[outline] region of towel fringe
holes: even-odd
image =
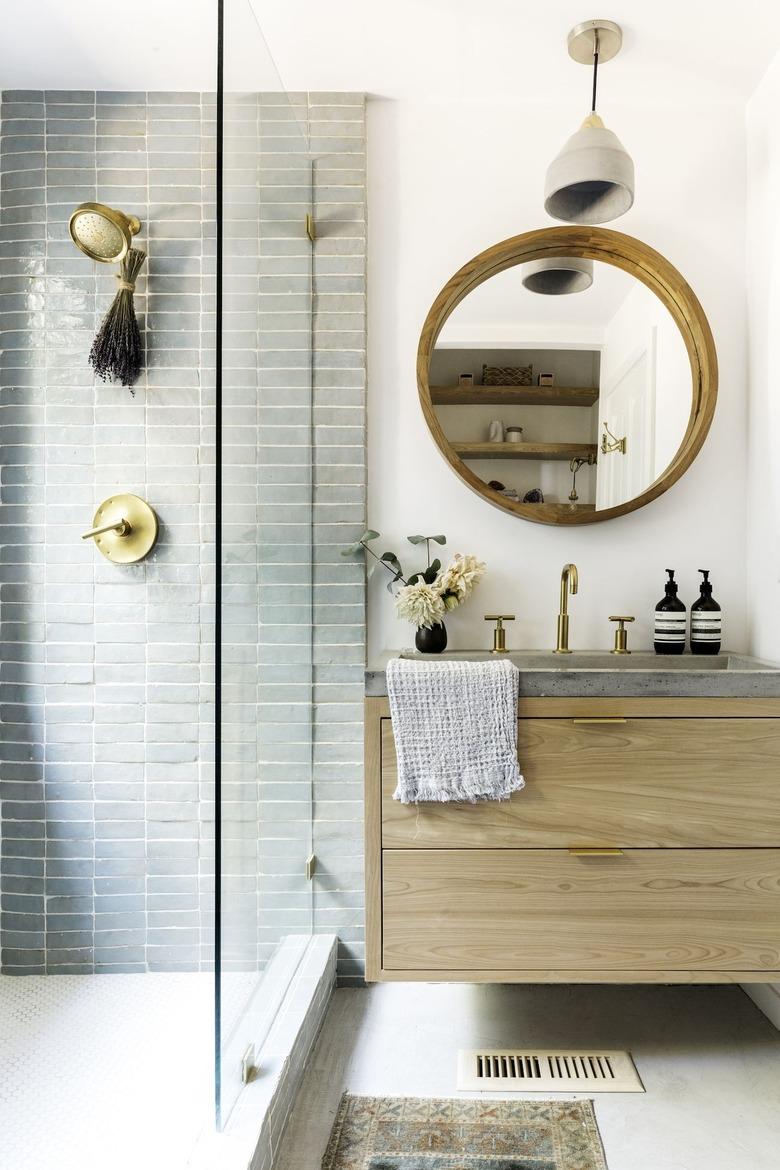
[[[526,784],[518,766],[509,765],[503,769],[493,769],[488,773],[484,773],[478,778],[471,779],[466,777],[459,783],[455,784],[444,778],[438,784],[435,777],[431,777],[428,784],[405,784],[400,779],[392,798],[402,803],[411,804],[434,802],[443,803],[453,802],[474,804],[484,800],[507,801],[513,792],[523,789]]]

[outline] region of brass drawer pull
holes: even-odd
[[[582,718],[575,718],[571,721],[576,725],[587,724],[626,724],[628,719],[621,717],[586,717]]]
[[[569,847],[568,854],[574,857],[617,857],[624,856],[623,850],[619,848],[607,847]]]

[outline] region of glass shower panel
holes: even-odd
[[[222,208],[218,208],[218,308],[221,312],[221,356],[218,380],[218,536],[221,580],[218,623],[218,792],[219,846],[217,852],[217,1113],[223,1125],[242,1087],[242,1068],[261,1061],[261,1046],[312,933],[312,896],[308,865],[312,844],[312,243],[306,230],[312,207],[312,171],[306,132],[306,97],[285,94],[249,2],[235,0],[225,7],[221,87],[218,102],[222,130],[218,166]]]

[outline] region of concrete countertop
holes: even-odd
[[[576,651],[562,660],[553,654],[543,651],[512,651],[505,658],[516,663],[520,672],[520,695],[526,697],[614,697],[765,698],[780,697],[780,665],[727,651],[711,658],[687,654],[680,656],[658,656],[642,650],[619,660],[608,652]],[[387,694],[385,667],[389,658],[400,657],[421,661],[493,661],[493,654],[480,651],[449,651],[439,655],[423,655],[406,650],[383,655],[378,666],[365,671],[365,693],[367,697],[381,697]]]

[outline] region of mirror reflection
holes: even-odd
[[[692,410],[691,368],[683,338],[665,306],[643,283],[610,263],[573,259],[539,261],[507,269],[481,284],[455,308],[438,338],[430,369],[431,398],[443,430],[455,451],[482,480],[511,500],[595,511],[618,506],[642,494],[672,463],[685,436]]]

